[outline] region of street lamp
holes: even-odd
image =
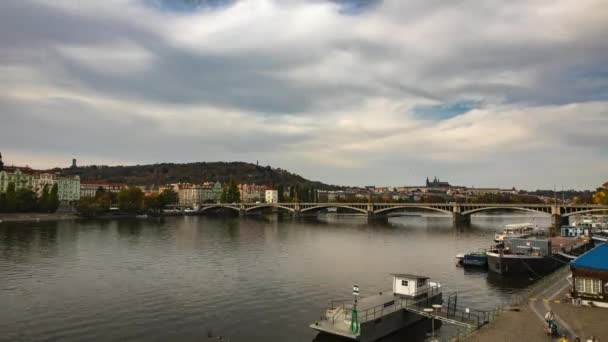
[[[431,315],[432,323],[432,337],[431,342],[437,342],[439,341],[435,339],[434,330],[434,316],[435,315],[431,314],[435,312],[435,310],[441,309],[442,306],[439,304],[433,304],[431,308],[424,308],[423,311],[428,313]]]

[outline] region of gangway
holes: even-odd
[[[437,308],[432,311],[424,310],[430,306],[425,300],[420,301],[408,302],[403,305],[403,309],[418,315],[439,320],[446,323],[463,327],[470,331],[475,330],[488,323],[493,319],[496,313],[492,311],[484,311],[461,306],[457,304],[457,294],[451,294],[448,299],[448,305]]]

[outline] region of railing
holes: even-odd
[[[441,288],[440,286],[429,286],[428,290],[423,293],[424,298],[414,299],[398,297],[399,296],[394,297],[394,304],[385,307],[386,303],[383,303],[371,308],[366,309],[358,312],[359,323],[361,323],[377,319],[389,313],[391,313],[404,308],[415,303],[422,302],[429,303],[430,299],[440,292]],[[345,314],[345,320],[349,321],[351,319],[353,306],[352,302],[351,302],[344,305],[343,309]]]

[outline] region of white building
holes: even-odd
[[[43,173],[35,173],[33,176],[33,186],[32,190],[37,193],[38,196],[41,196],[45,186],[47,186],[48,191],[50,192],[53,186],[57,183],[58,175],[53,173],[41,172]]]
[[[265,193],[265,202],[268,203],[278,203],[278,191],[276,190],[266,190]]]
[[[77,174],[76,176],[59,177],[57,181],[58,187],[58,197],[61,203],[66,204],[72,204],[75,202],[80,200],[80,178]]]

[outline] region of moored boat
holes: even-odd
[[[480,250],[461,254],[456,255],[457,261],[458,266],[464,266],[487,267],[487,259],[486,250]]]
[[[575,253],[585,249],[588,244],[587,240],[578,238],[556,237],[551,238],[512,238],[506,239],[503,246],[498,246],[486,252],[488,265],[488,269],[493,272],[504,275],[519,274],[527,274],[532,276],[536,276],[549,273],[568,262],[568,258],[564,257],[568,253]]]
[[[519,224],[509,224],[505,226],[504,230],[500,233],[495,234],[494,241],[497,243],[503,243],[506,239],[511,238],[523,238],[538,234],[541,232],[537,226],[531,223],[523,223]]]
[[[406,309],[420,306],[429,307],[433,305],[440,305],[443,301],[440,283],[431,282],[428,277],[405,274],[393,274],[393,289],[385,292],[355,300],[346,300],[332,301],[320,320],[310,325],[311,328],[322,333],[358,341],[374,341],[415,323],[426,318]],[[353,294],[358,298],[358,287],[353,287]]]

